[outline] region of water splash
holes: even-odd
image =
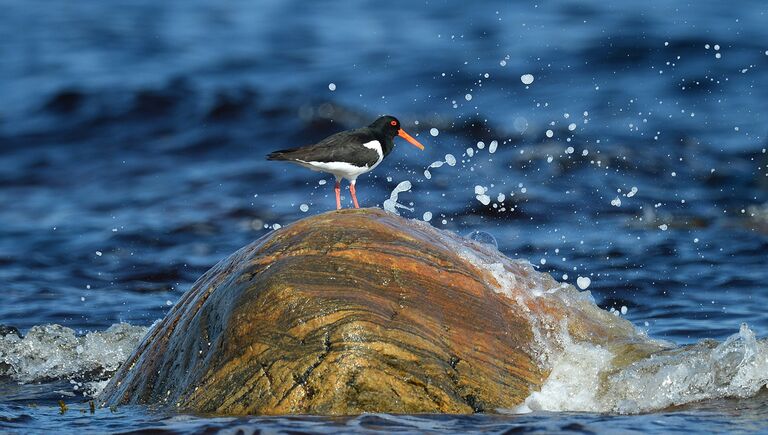
[[[122,323],[113,325],[105,331],[88,333],[79,337],[73,329],[54,324],[33,326],[22,339],[13,333],[0,338],[0,376],[7,376],[21,383],[39,382],[63,379],[77,379],[98,380],[110,376],[130,354],[135,348],[149,328]]]
[[[399,214],[396,208],[402,208],[413,212],[413,209],[397,202],[399,194],[410,191],[412,185],[410,181],[404,181],[399,183],[391,193],[390,198],[384,201],[383,208],[387,211],[395,214]]]
[[[662,410],[668,407],[710,399],[751,397],[768,385],[768,341],[758,341],[750,328],[744,323],[738,332],[721,343],[714,340],[704,340],[694,345],[678,347],[671,343],[652,339],[626,320],[598,307],[589,291],[580,291],[571,285],[558,282],[548,274],[537,272],[528,261],[508,259],[490,244],[468,243],[466,239],[447,232],[440,232],[446,247],[488,274],[491,289],[514,301],[529,322],[533,341],[529,350],[540,367],[550,373],[539,391],[532,391],[522,405],[510,412],[529,412],[533,410],[603,412],[630,414]],[[589,324],[598,325],[598,333],[588,332]],[[409,221],[409,225],[429,225],[418,221]]]
[[[474,230],[466,235],[465,237],[476,242],[486,244],[498,249],[498,243],[495,237],[489,233],[484,231]]]
[[[445,154],[445,160],[443,161],[438,160],[430,164],[427,169],[424,170],[424,175],[427,180],[431,179],[432,175],[430,169],[440,168],[445,164],[452,167],[456,165],[456,161],[455,157],[451,154]]]

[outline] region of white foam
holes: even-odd
[[[32,327],[22,339],[13,334],[0,337],[0,364],[0,375],[6,375],[19,382],[25,383],[59,379],[69,379],[86,376],[92,379],[97,379],[114,372],[136,347],[149,328],[122,323],[113,325],[104,332],[91,332],[83,336],[78,336],[73,329],[53,324]]]
[[[711,340],[706,340],[678,351],[638,361],[611,378],[605,396],[603,409],[627,413],[643,412],[702,400],[729,397],[751,397],[768,384],[768,344],[757,341],[754,333],[743,323],[739,331],[715,347]]]
[[[566,332],[561,332],[563,339],[563,348],[554,361],[552,369],[546,381],[539,391],[533,392],[516,411],[521,413],[533,411],[571,411],[594,412],[602,411],[598,394],[599,395],[602,370],[608,367],[614,356],[610,351],[601,347],[586,343],[574,343]]]

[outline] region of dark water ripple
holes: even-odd
[[[9,430],[25,428],[34,421],[40,430],[56,430],[62,426],[87,433],[97,427],[102,431],[121,433],[228,433],[253,434],[268,433],[291,434],[336,434],[397,432],[405,434],[442,433],[449,431],[460,433],[497,434],[531,433],[535,434],[564,433],[588,434],[614,432],[619,428],[622,433],[670,432],[690,429],[691,421],[697,421],[713,432],[729,432],[734,430],[755,433],[766,430],[764,405],[765,397],[748,402],[740,400],[718,401],[695,410],[685,408],[669,413],[661,413],[639,425],[636,417],[567,413],[543,413],[520,416],[496,416],[486,415],[464,416],[428,415],[415,416],[378,414],[336,418],[303,416],[286,417],[226,418],[203,418],[183,415],[171,416],[150,413],[134,407],[125,407],[113,411],[100,409],[94,415],[86,411],[87,406],[76,407],[61,415],[56,407],[40,407],[35,409],[38,414],[48,413],[50,421],[35,417],[25,408],[13,405],[0,408],[0,426]],[[131,423],[131,429],[126,429],[126,421]]]

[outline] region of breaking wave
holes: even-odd
[[[19,383],[36,383],[63,380],[70,380],[74,390],[91,396],[97,394],[100,389],[136,347],[149,328],[122,323],[113,325],[104,331],[90,332],[84,335],[78,335],[73,329],[55,324],[33,326],[23,337],[13,333],[0,337],[0,379],[8,378]]]
[[[538,272],[528,261],[509,259],[499,252],[493,244],[476,242],[442,231],[444,244],[471,263],[488,273],[494,282],[490,283],[496,292],[514,300],[528,316],[534,339],[530,352],[549,374],[544,384],[515,409],[501,412],[524,413],[535,411],[565,411],[631,414],[655,411],[675,406],[712,399],[753,397],[768,384],[768,341],[757,339],[754,332],[745,324],[722,343],[711,339],[705,339],[693,345],[683,346],[652,338],[620,316],[621,311],[606,311],[597,306],[589,291],[580,291],[571,285],[557,281],[547,274]],[[582,323],[597,322],[598,328],[587,332]],[[427,225],[412,219],[413,226]],[[606,332],[606,336],[595,335],[595,331]]]

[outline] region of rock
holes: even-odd
[[[563,345],[561,337],[598,344],[621,355],[619,364],[628,364],[664,347],[638,334],[629,322],[597,308],[590,296],[533,269],[528,262],[507,259],[493,247],[472,242],[419,221],[407,220],[377,209],[336,211],[304,219],[271,233],[240,250],[205,273],[152,330],[99,396],[102,405],[143,404],[161,405],[174,410],[225,415],[266,414],[306,414],[345,415],[367,412],[412,413],[468,413],[516,407],[541,386],[547,377],[553,350]]]

